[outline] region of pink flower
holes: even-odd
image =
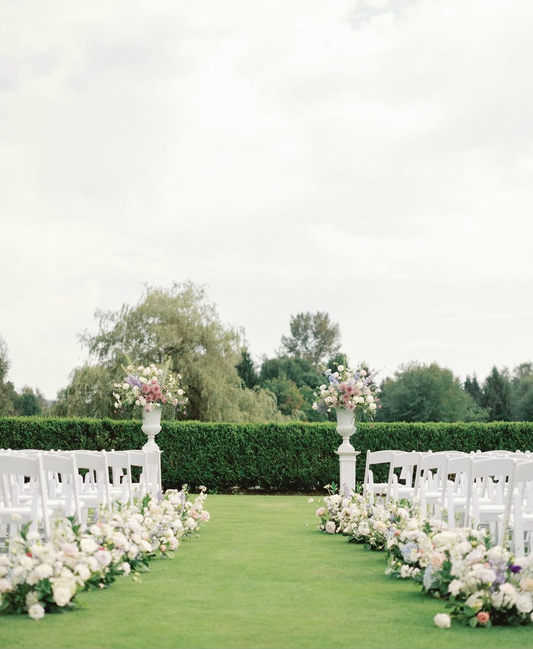
[[[483,625],[487,623],[490,619],[490,614],[487,612],[481,611],[479,612],[478,612],[476,616],[479,623]]]

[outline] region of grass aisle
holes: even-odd
[[[343,537],[325,537],[314,530],[314,505],[309,505],[306,497],[228,496],[209,496],[206,505],[212,516],[211,523],[202,530],[200,538],[187,541],[181,546],[173,561],[157,560],[139,585],[123,578],[109,590],[83,594],[82,600],[86,608],[73,614],[49,616],[37,623],[27,618],[0,617],[0,648],[87,648],[262,649],[340,649],[493,648],[533,648],[533,630],[529,628],[480,630],[458,627],[442,631],[433,626],[434,613],[445,611],[443,603],[421,596],[414,585],[386,578],[384,556],[347,543]]]

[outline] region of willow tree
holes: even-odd
[[[189,281],[185,283],[174,283],[170,289],[146,287],[138,303],[134,306],[124,305],[117,311],[97,311],[98,331],[95,335],[87,332],[80,337],[96,364],[115,377],[120,370],[120,366],[130,360],[136,364],[162,363],[170,359],[173,370],[183,375],[182,383],[190,402],[186,418],[204,421],[272,421],[280,418],[274,396],[268,391],[257,389],[251,390],[244,387],[236,368],[241,358],[240,334],[235,330],[222,324],[215,307],[208,299],[204,288]]]

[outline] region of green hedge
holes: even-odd
[[[211,490],[225,491],[237,487],[244,490],[256,487],[269,491],[313,491],[332,481],[338,482],[338,461],[335,451],[341,441],[333,424],[306,424],[302,423],[272,424],[227,424],[173,421],[162,423],[162,431],[156,440],[162,450],[163,481],[166,487],[178,487],[185,482],[195,488],[203,484]],[[501,449],[533,450],[533,422],[500,422],[487,424],[481,423],[395,423],[359,424],[351,440],[355,448],[360,451],[357,474],[358,480],[362,481],[366,450],[394,449],[403,450],[456,450],[467,451]],[[26,448],[115,450],[141,448],[147,439],[140,429],[141,421],[21,417],[0,419],[0,448],[22,449]]]

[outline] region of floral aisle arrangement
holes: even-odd
[[[114,385],[115,390],[113,394],[115,401],[114,405],[117,410],[125,406],[139,407],[148,412],[168,404],[173,405],[176,411],[185,414],[185,408],[188,400],[180,386],[179,382],[183,377],[179,374],[172,373],[167,363],[164,367],[159,368],[154,364],[145,367],[141,366],[136,367],[131,364],[123,368],[126,375],[122,382]]]
[[[380,406],[378,395],[380,390],[375,381],[378,372],[374,370],[370,372],[363,367],[355,371],[341,365],[337,365],[336,370],[326,369],[324,373],[327,378],[327,384],[323,384],[317,388],[314,397],[313,409],[321,413],[331,412],[332,409],[336,410],[341,409],[351,411],[359,418],[364,417],[372,420],[376,411]]]
[[[74,519],[56,519],[52,537],[45,542],[37,531],[28,531],[28,526],[23,527],[19,536],[10,540],[10,554],[0,554],[0,611],[17,614],[27,613],[32,619],[40,619],[48,612],[64,612],[77,608],[76,595],[83,590],[109,587],[118,577],[132,573],[137,580],[140,572],[147,571],[149,562],[158,550],[162,556],[170,558],[183,539],[197,532],[200,526],[211,518],[204,508],[206,496],[204,487],[193,502],[187,499],[186,485],[182,491],[170,490],[156,498],[147,495],[139,504],[120,507],[115,512],[101,511],[97,522],[89,527],[75,523]]]
[[[486,530],[463,528],[448,530],[442,521],[423,519],[418,504],[405,501],[373,504],[358,494],[336,494],[331,491],[316,512],[318,529],[330,534],[340,533],[349,537],[349,541],[363,543],[368,549],[385,551],[388,561],[386,573],[395,578],[408,578],[422,586],[422,592],[447,601],[452,614],[438,614],[434,620],[437,627],[448,628],[454,618],[472,626],[517,625],[531,624],[533,620],[533,557],[514,557],[507,549],[493,544]]]

